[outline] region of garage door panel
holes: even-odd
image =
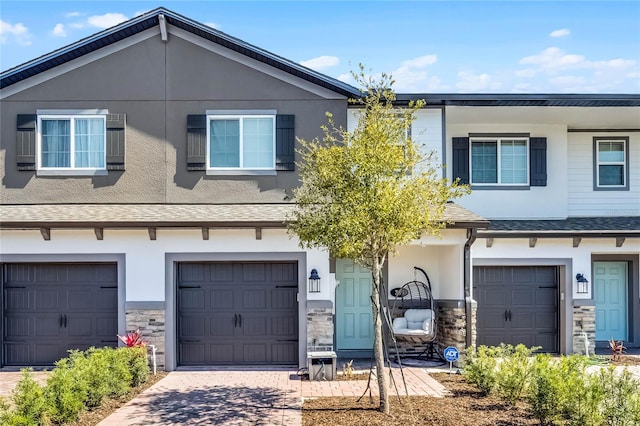
[[[195,310],[203,310],[205,307],[205,291],[202,289],[189,289],[182,288],[180,291],[179,304],[179,308],[184,311]]]
[[[203,343],[181,343],[179,346],[179,352],[180,356],[184,363],[187,363],[193,365],[205,365],[207,357],[205,356],[206,350],[206,345]]]
[[[297,305],[296,295],[297,293],[297,288],[277,288],[270,291],[271,299],[270,308],[276,310],[280,309],[285,310],[289,310],[294,309]]]
[[[235,332],[235,323],[233,315],[229,314],[222,315],[215,315],[210,318],[210,337],[230,337],[234,336]]]
[[[250,263],[246,264],[242,264],[242,278],[241,278],[243,282],[265,282],[267,279],[267,267],[270,267],[272,265],[267,265],[263,263]]]
[[[114,309],[117,309],[118,297],[117,292],[117,288],[103,288],[97,289],[97,293],[95,297],[97,311],[102,311],[107,310],[111,313]]]
[[[201,338],[205,337],[206,333],[206,321],[207,321],[205,316],[184,316],[181,321],[179,329],[180,335],[184,337],[193,338],[199,337]]]
[[[297,344],[293,342],[280,342],[271,345],[271,359],[272,363],[277,364],[292,364],[296,363],[297,359]]]
[[[242,315],[242,323],[240,329],[244,337],[266,336],[267,332],[268,319],[264,316],[252,317],[254,316]]]
[[[232,289],[213,289],[209,291],[210,297],[210,306],[214,309],[234,310],[233,309],[235,305],[234,300],[234,293]]]
[[[18,366],[39,365],[46,366],[67,355],[67,349],[84,349],[89,346],[117,346],[117,265],[113,263],[52,263],[19,263],[6,265],[5,281],[3,285],[5,298],[4,309],[5,326],[3,332],[4,364]]]
[[[181,265],[180,272],[180,280],[182,284],[199,283],[205,281],[205,265],[201,264],[196,264],[186,263]]]
[[[249,289],[242,292],[242,304],[241,308],[244,310],[259,310],[266,309],[267,305],[266,289]]]
[[[179,304],[178,321],[179,365],[218,364],[230,365],[237,364],[251,364],[296,363],[298,355],[298,303],[296,299],[298,266],[296,262],[206,262],[198,265],[189,263],[179,265],[178,296]],[[204,270],[204,280],[197,284],[205,294],[206,303],[195,308],[184,308],[197,302],[181,303],[189,290],[183,287],[194,284],[183,281],[184,277],[192,278]],[[198,339],[205,349],[195,345],[186,346],[188,339]],[[190,350],[199,351],[195,354],[189,354]],[[207,329],[202,325],[201,320],[205,322]]]
[[[33,318],[28,317],[24,316],[19,317],[13,316],[9,316],[11,317],[6,317],[4,322],[5,326],[5,339],[9,340],[19,338],[25,338],[29,336],[33,333],[31,329],[33,321]]]
[[[499,266],[488,266],[486,267],[474,267],[474,294],[478,302],[477,319],[477,336],[478,344],[493,345],[504,343],[515,345],[520,343],[530,346],[543,346],[543,351],[558,352],[558,304],[557,271],[556,267],[540,266],[513,267]]]
[[[267,351],[268,343],[247,343],[242,346],[243,352],[243,359],[244,363],[251,364],[262,364],[269,363],[271,360],[267,358]]]
[[[63,333],[64,329],[60,327],[60,315],[38,315],[33,317],[33,320],[35,336],[40,337],[59,337]]]
[[[511,291],[511,307],[524,306],[528,307],[533,305],[534,299],[534,289],[530,288],[518,288]]]
[[[289,316],[283,317],[275,317],[271,318],[271,334],[280,338],[297,338],[298,333],[297,324],[297,318],[293,318]]]
[[[6,310],[19,311],[28,311],[33,309],[31,302],[33,299],[33,292],[31,292],[25,288],[5,288],[4,293],[5,294],[4,301],[4,308],[6,312]]]

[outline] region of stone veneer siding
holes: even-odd
[[[333,313],[333,302],[326,300],[309,300],[307,303],[307,349],[310,351],[333,351],[334,328]]]
[[[157,349],[156,356],[157,368],[164,367],[165,363],[165,313],[164,309],[139,309],[126,309],[125,313],[126,327],[127,332],[131,332],[139,329],[142,337],[148,345],[155,345]],[[149,354],[150,366],[152,369],[151,352],[150,347],[148,352]]]
[[[581,354],[585,354],[585,348],[583,332],[585,332],[587,336],[589,349],[589,354],[593,354],[595,349],[595,305],[582,305],[573,307],[573,353]]]
[[[466,348],[466,323],[465,304],[463,300],[436,300],[436,324],[437,332],[434,344],[434,348],[441,357],[444,349],[449,346],[454,346],[462,353]],[[428,347],[428,343],[420,344],[398,341],[396,342],[397,348],[397,352],[393,342],[387,334],[387,342],[389,353],[392,358],[396,353],[407,356],[424,354]],[[477,304],[474,300],[472,304],[472,344],[476,345],[476,332]]]

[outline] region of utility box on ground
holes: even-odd
[[[308,364],[309,380],[322,381],[332,381],[336,379],[336,372],[337,356],[335,352],[331,351],[318,351],[316,352],[308,352]]]

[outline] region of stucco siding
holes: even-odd
[[[569,190],[568,202],[569,216],[640,216],[640,133],[612,132],[604,132],[602,133],[569,133],[568,138],[568,184]],[[609,191],[594,190],[594,169],[596,165],[594,156],[593,137],[615,138],[620,136],[629,137],[628,163],[629,167],[629,189]]]
[[[245,57],[235,60],[233,55],[224,55],[206,48],[208,41],[200,39],[197,45],[176,35],[170,35],[168,43],[163,43],[157,34],[93,61],[83,58],[86,64],[2,99],[0,142],[0,172],[3,186],[0,192],[0,204],[44,203],[230,203],[282,202],[291,189],[299,184],[298,172],[279,172],[271,176],[207,176],[205,172],[186,171],[186,123],[188,114],[204,114],[208,110],[274,110],[279,114],[295,114],[295,135],[307,140],[321,135],[320,126],[326,122],[325,112],[331,111],[338,125],[346,125],[346,102],[344,97],[275,69],[269,70],[267,66]],[[16,170],[16,115],[33,114],[39,109],[108,109],[109,113],[126,114],[126,148],[125,171],[110,171],[107,176],[78,177],[38,176],[33,172]]]

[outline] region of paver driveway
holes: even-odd
[[[318,396],[360,396],[366,387],[366,381],[351,381],[315,382],[301,381],[293,370],[262,369],[258,370],[216,369],[205,371],[181,371],[173,372],[101,422],[101,426],[198,424],[205,425],[300,425],[302,398]],[[443,396],[444,388],[427,374],[424,369],[406,368],[404,371],[409,395],[422,395]],[[404,387],[399,385],[400,394],[404,394]],[[377,394],[374,383],[373,395]],[[399,384],[401,379],[397,374]]]

